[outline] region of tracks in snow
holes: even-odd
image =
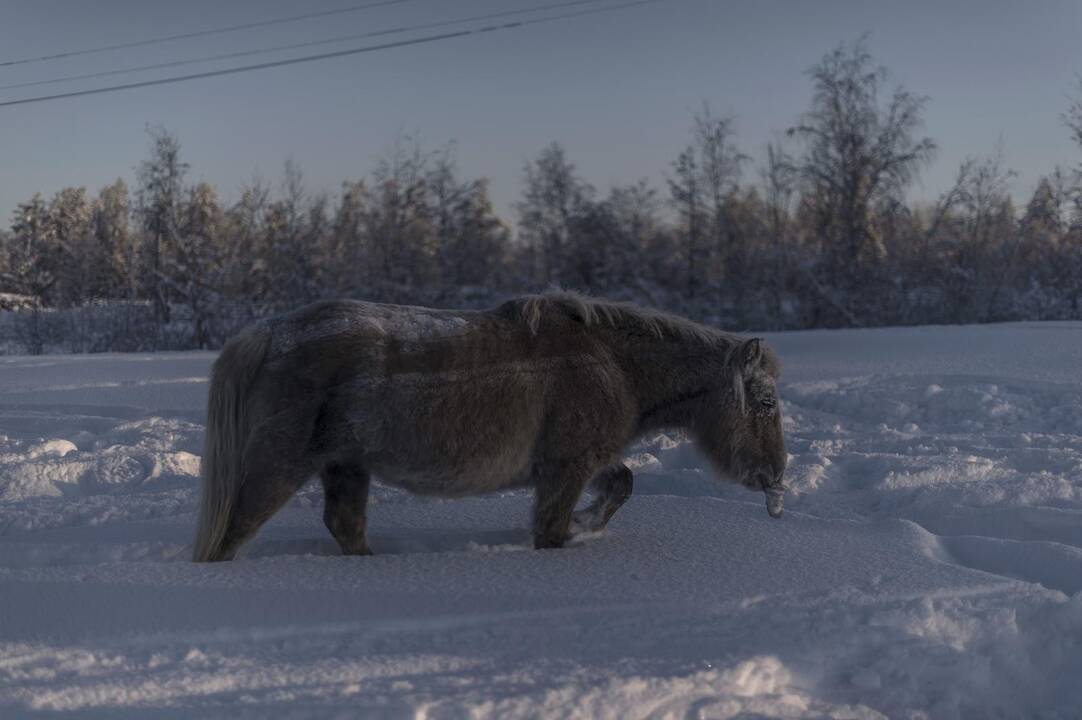
[[[1079,386],[964,375],[901,376],[791,384],[782,390],[788,414],[792,485],[798,496],[789,506],[827,517],[873,518],[896,517],[911,520],[935,535],[943,558],[970,568],[1035,583],[1070,594],[1082,590],[1082,390]]]

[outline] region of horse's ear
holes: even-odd
[[[754,368],[761,364],[763,357],[763,352],[760,338],[753,338],[744,342],[739,351],[739,357],[744,368]]]

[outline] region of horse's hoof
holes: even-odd
[[[576,511],[573,515],[570,529],[573,535],[589,532],[595,532],[604,528],[604,523],[597,513],[589,510]]]
[[[562,548],[566,542],[566,538],[556,538],[545,536],[535,536],[534,541],[535,550],[554,549]]]

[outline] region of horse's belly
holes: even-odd
[[[473,371],[406,373],[384,377],[356,377],[350,384],[346,400],[338,412],[345,420],[349,438],[361,448],[372,474],[384,482],[421,494],[456,496],[486,493],[526,485],[530,478],[533,455],[543,417],[545,385],[535,374],[498,372],[480,369]]]
[[[376,468],[374,473],[379,481],[418,494],[451,497],[457,497],[482,494],[525,486],[529,484],[529,472],[524,468],[511,471],[505,468],[477,465],[454,471],[388,466]]]

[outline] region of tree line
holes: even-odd
[[[308,193],[299,167],[288,161],[279,188],[253,181],[227,206],[210,183],[191,181],[178,138],[161,128],[150,129],[150,150],[131,187],[121,179],[92,195],[84,188],[64,188],[47,200],[39,194],[17,207],[0,243],[0,305],[11,308],[0,328],[3,349],[16,352],[214,348],[245,322],[320,298],[341,297],[442,306],[485,306],[505,296],[556,286],[663,307],[730,329],[771,329],[1082,318],[1082,168],[1052,168],[1023,207],[1016,207],[1009,188],[1013,175],[997,152],[963,161],[950,188],[930,205],[907,201],[907,191],[938,148],[922,131],[926,99],[894,83],[861,40],[835,48],[808,71],[814,91],[810,106],[780,139],[767,145],[757,166],[739,147],[732,118],[715,115],[706,104],[694,117],[688,143],[668,168],[662,189],[643,179],[601,191],[582,177],[560,143],[551,143],[526,165],[515,230],[493,209],[487,179],[462,177],[452,145],[433,151],[402,138],[363,179],[345,181],[335,196]],[[1082,98],[1064,111],[1065,129],[1082,149]]]

